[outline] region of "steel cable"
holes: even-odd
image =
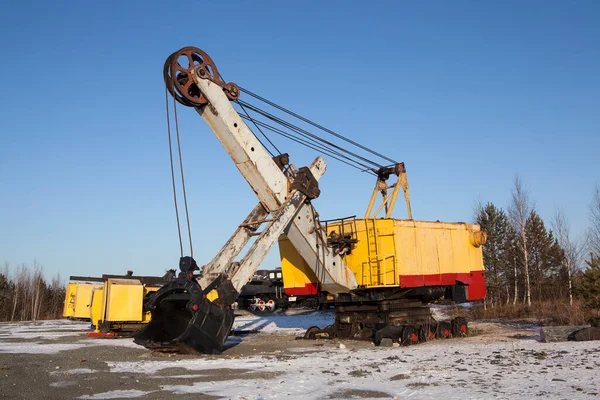
[[[340,153],[326,147],[318,143],[310,143],[294,135],[261,121],[254,119],[249,116],[242,116],[242,118],[260,126],[268,130],[295,142],[318,152],[322,152],[328,156],[334,159],[359,170],[363,172],[368,172],[374,174],[374,173],[370,167],[360,163]]]
[[[293,130],[303,136],[308,136],[323,143],[326,146],[334,148],[371,165],[378,169],[384,166],[372,160],[370,160],[344,148],[326,140],[306,130],[284,120],[276,116],[258,108],[244,101],[238,100],[238,103],[245,105],[246,107],[270,120]]]
[[[174,204],[176,217],[179,240],[180,250],[180,254],[183,258],[183,245],[181,233],[179,214],[178,209],[176,189],[174,171],[173,156],[171,135],[170,124],[168,93],[168,91],[165,87],[165,94],[166,114],[168,133],[169,152],[170,158],[170,162],[172,183]]]
[[[397,164],[398,162],[362,145],[335,132],[295,113],[258,95],[244,88],[240,87],[239,86],[239,90],[267,104],[299,119],[338,138],[366,151],[383,159],[390,162],[390,163]]]
[[[178,127],[178,120],[177,113],[176,100],[173,96],[174,112],[175,121],[176,129],[176,133],[178,149],[180,169],[182,186],[184,202],[186,217],[190,250],[190,255],[193,259],[193,250],[191,230],[187,201],[186,189],[181,151],[180,137]]]
[[[279,155],[283,154],[281,152],[262,130],[254,121],[255,120],[251,119],[253,123],[258,130],[262,135],[271,145]],[[244,113],[248,118],[251,118],[249,114],[242,104],[238,104]],[[269,149],[269,148],[263,145],[272,157],[274,157],[274,155]]]

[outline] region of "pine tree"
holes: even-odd
[[[529,268],[531,280],[532,296],[535,300],[542,300],[559,297],[563,297],[564,292],[563,287],[559,282],[564,263],[564,252],[558,244],[552,232],[547,230],[541,217],[532,209],[526,223],[526,233],[527,247],[529,250]]]
[[[584,300],[586,305],[591,308],[600,309],[600,257],[596,256],[592,253],[589,260],[586,261],[588,268],[584,270],[579,279],[577,290],[578,295]]]
[[[488,203],[480,209],[477,216],[477,222],[487,234],[487,240],[482,250],[483,256],[483,260],[486,270],[486,283],[489,303],[493,306],[508,300],[509,295],[508,290],[506,253],[507,247],[507,235],[509,227],[508,219],[504,211],[498,208],[492,203]]]

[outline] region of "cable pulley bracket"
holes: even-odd
[[[240,92],[239,87],[233,82],[226,83],[222,80],[220,75],[214,62],[207,53],[195,47],[187,46],[171,54],[167,59],[164,65],[163,72],[163,76],[166,87],[170,94],[181,104],[192,107],[198,107],[209,103],[197,85],[195,79],[207,79],[222,87],[229,100],[235,100],[239,98]]]

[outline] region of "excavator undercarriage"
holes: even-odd
[[[345,138],[347,142],[393,163],[387,166],[357,155],[353,166],[372,164],[365,170],[378,178],[364,219],[354,217],[322,222],[312,203],[320,194],[319,181],[326,169],[326,163],[319,155],[309,167],[296,168],[285,154],[271,155],[244,121],[250,121],[261,131],[272,126],[249,115],[248,110],[313,139],[314,135],[240,99],[240,94],[245,93],[305,121],[337,137],[342,137],[232,83],[225,83],[211,58],[199,48],[186,47],[169,56],[164,66],[164,79],[175,108],[177,103],[194,108],[210,127],[258,198],[259,202],[214,258],[200,269],[193,258],[190,233],[190,256],[184,256],[180,232],[180,275],[155,293],[145,305],[145,310],[152,312],[151,321],[135,337],[135,342],[152,350],[191,353],[217,353],[222,351],[234,321],[233,304],[242,288],[250,279],[274,244],[278,241],[287,292],[310,286],[317,293],[326,293],[335,298],[336,311],[335,324],[325,328],[312,327],[306,333],[305,338],[330,337],[371,340],[378,344],[387,338],[407,345],[437,337],[460,336],[467,333],[466,321],[457,317],[451,322],[435,321],[426,302],[444,297],[476,300],[486,296],[480,247],[485,241],[485,235],[476,225],[419,221],[412,220],[405,166]],[[391,219],[391,215],[400,189],[404,192],[408,216],[406,220]],[[322,140],[319,150],[330,149],[325,153],[338,160],[352,160],[346,154],[355,154]],[[375,208],[377,194],[382,196],[381,206]],[[397,176],[397,183],[387,184],[391,176]],[[385,209],[385,218],[376,217]],[[232,104],[244,112],[241,116]],[[244,248],[248,251],[239,259]]]

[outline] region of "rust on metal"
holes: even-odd
[[[298,172],[291,186],[291,190],[297,190],[307,196],[310,200],[317,198],[320,194],[320,190],[318,184],[318,182],[308,167],[301,167]]]
[[[221,77],[214,62],[208,54],[201,50],[195,47],[187,46],[171,54],[167,59],[164,65],[163,72],[164,81],[168,91],[178,102],[184,105],[194,107],[202,106],[209,103],[199,88],[194,78],[207,79],[222,87],[229,100],[235,100],[239,97],[240,93],[239,87],[233,82],[226,83],[222,81]]]
[[[289,156],[286,152],[277,156],[272,157],[273,160],[282,171],[284,171],[285,167],[289,164]]]

